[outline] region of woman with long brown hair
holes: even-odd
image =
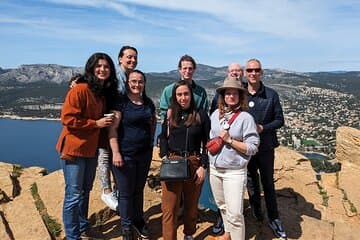
[[[179,181],[161,181],[162,191],[162,210],[163,214],[162,221],[163,240],[176,240],[178,213],[182,193],[184,197],[184,239],[189,240],[193,239],[193,235],[196,231],[197,211],[198,202],[208,163],[207,153],[205,147],[208,137],[210,125],[209,119],[205,110],[200,110],[196,109],[191,85],[185,80],[176,82],[173,88],[170,107],[167,113],[167,119],[162,125],[162,131],[160,137],[160,156],[170,158],[189,156],[190,161],[191,177],[189,180]]]

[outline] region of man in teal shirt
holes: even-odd
[[[195,104],[198,109],[203,109],[207,111],[208,109],[208,103],[207,94],[204,88],[195,83],[195,82],[192,78],[194,73],[196,69],[196,65],[195,61],[190,55],[185,55],[180,58],[178,65],[178,69],[182,80],[186,80],[191,84],[194,96]],[[160,98],[160,115],[162,122],[166,117],[166,113],[171,103],[170,103],[173,88],[175,83],[172,83],[164,88]]]

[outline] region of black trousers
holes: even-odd
[[[251,207],[257,209],[261,209],[261,202],[260,189],[259,176],[260,174],[261,183],[263,187],[268,218],[271,221],[275,219],[279,218],[276,196],[273,176],[274,172],[274,149],[270,150],[262,151],[251,157],[248,166],[248,179],[247,186]]]

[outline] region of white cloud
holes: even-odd
[[[63,4],[77,6],[84,6],[96,8],[105,8],[112,9],[116,11],[122,15],[128,17],[132,17],[132,18],[136,17],[136,16],[132,10],[127,7],[123,4],[119,3],[118,1],[104,0],[75,0],[77,1],[71,0],[42,0],[50,3]]]
[[[177,11],[185,11],[206,14],[215,18],[225,25],[230,25],[235,28],[243,31],[254,32],[260,32],[285,37],[307,37],[316,35],[316,30],[314,22],[318,17],[322,10],[313,4],[306,4],[301,1],[297,1],[275,0],[271,1],[263,0],[243,1],[237,0],[220,2],[216,0],[200,1],[187,0],[179,1],[145,0],[125,0],[121,3],[127,3],[156,8]]]
[[[99,43],[117,45],[123,42],[132,42],[133,44],[142,45],[144,41],[144,36],[135,30],[127,29],[127,34],[124,34],[124,29],[116,26],[104,26],[100,28],[95,28],[92,26],[86,26],[79,22],[75,25],[72,19],[68,19],[63,21],[59,19],[41,17],[38,19],[33,19],[14,17],[4,17],[0,17],[0,24],[15,24],[23,27],[13,29],[10,26],[11,31],[28,35],[30,38],[37,37],[44,37],[58,39],[58,40],[85,41],[89,42],[94,41]]]
[[[269,67],[273,64],[283,68],[287,66],[306,68],[306,65],[315,68],[330,59],[334,61],[340,58],[339,64],[346,58],[352,59],[360,54],[358,43],[360,39],[360,33],[357,27],[360,23],[360,1],[350,0],[321,0],[307,1],[285,0],[255,0],[251,1],[239,0],[184,0],[180,1],[168,0],[42,0],[20,4],[10,0],[4,0],[0,9],[0,26],[2,30],[0,34],[0,51],[18,47],[23,34],[27,36],[27,45],[43,46],[48,49],[55,45],[61,48],[60,44],[73,44],[79,48],[93,50],[93,45],[98,49],[104,47],[106,51],[117,51],[122,44],[129,44],[139,47],[143,59],[157,59],[144,64],[149,68],[157,62],[156,68],[168,69],[165,65],[169,64],[170,60],[184,53],[189,53],[204,63],[214,63],[225,66],[229,60],[239,61],[255,56],[263,59]],[[297,61],[302,64],[290,64]]]

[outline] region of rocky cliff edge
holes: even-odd
[[[294,151],[280,146],[276,149],[275,172],[275,183],[280,215],[288,234],[288,239],[357,239],[360,234],[360,220],[358,211],[360,207],[360,166],[347,158],[338,159],[341,164],[341,171],[336,173],[325,173],[316,178],[309,160]],[[64,234],[61,215],[64,187],[62,171],[57,171],[47,175],[44,169],[36,167],[22,169],[11,164],[0,163],[0,239],[4,240],[21,239],[64,239]],[[118,215],[106,207],[100,199],[101,193],[99,181],[97,177],[91,195],[89,216],[93,228],[101,234],[104,239],[121,239]],[[144,208],[152,239],[161,239],[161,191],[156,177],[161,160],[157,156],[158,149],[155,147],[153,160],[149,177],[149,183],[145,188],[145,201]],[[263,224],[257,223],[252,216],[248,201],[247,195],[245,201],[246,239],[275,239],[265,220]],[[198,227],[196,234],[196,239],[207,239],[211,234],[211,227],[216,215],[211,210],[203,209],[199,212]],[[350,132],[348,140],[343,139],[344,142],[359,142],[359,130],[346,128],[345,131]],[[359,156],[360,150],[358,145],[351,148],[351,153]],[[182,238],[182,224],[178,230],[178,239]],[[337,149],[345,149],[341,142]],[[346,134],[341,133],[342,138],[347,138]],[[341,127],[338,131],[344,131]]]

